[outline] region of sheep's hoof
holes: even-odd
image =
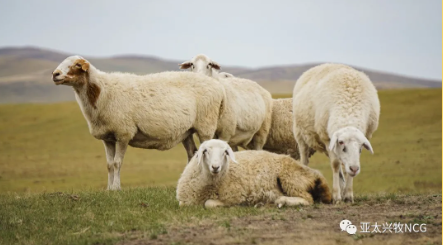
[[[283,207],[284,205],[281,203],[279,203],[278,206],[279,209]]]
[[[342,202],[341,198],[339,199],[335,199],[333,200],[333,204],[337,204],[336,205],[341,203]]]
[[[355,203],[354,202],[354,200],[352,195],[348,196],[345,196],[343,200],[345,202]]]

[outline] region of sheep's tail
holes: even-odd
[[[329,188],[326,180],[323,175],[319,172],[317,170],[317,177],[314,184],[314,187],[311,192],[314,202],[319,202],[326,203],[328,204],[332,202],[332,195]]]

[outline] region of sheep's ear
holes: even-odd
[[[83,63],[81,67],[83,71],[87,72],[89,70],[90,64],[87,62],[83,60]]]
[[[194,64],[190,61],[185,61],[187,62],[183,62],[182,64],[179,64],[179,68],[182,69],[188,69]]]
[[[329,149],[330,151],[334,151],[338,140],[338,132],[335,132],[330,140]]]
[[[235,159],[235,155],[231,147],[228,147],[226,151],[227,155],[233,162],[238,164],[238,163]]]
[[[198,166],[199,165],[201,164],[203,160],[203,156],[205,151],[205,147],[200,146],[200,147],[196,154],[197,162]]]
[[[216,62],[215,61],[211,61],[209,64],[211,67],[217,70],[220,70],[221,69],[220,65]]]
[[[365,137],[365,142],[363,143],[363,147],[369,151],[372,153],[370,154],[374,154],[373,148],[372,147],[369,141],[369,139],[368,141]]]
[[[82,58],[83,59],[78,59],[75,63],[76,66],[80,68],[85,72],[87,72],[89,70],[90,66],[89,62],[85,60]]]

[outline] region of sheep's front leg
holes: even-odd
[[[342,199],[341,200],[340,181],[340,162],[335,156],[333,153],[329,152],[330,161],[333,172],[333,191],[332,189],[333,195],[333,200],[334,204],[336,204],[340,203]]]
[[[194,141],[193,136],[193,134],[190,134],[189,136],[185,138],[185,139],[182,143],[187,153],[188,159],[188,164],[192,158],[197,150],[197,148]]]
[[[107,190],[110,190],[112,187],[114,180],[114,167],[115,147],[115,142],[103,141],[105,148],[106,158],[107,162],[108,176],[108,181]]]
[[[212,208],[221,207],[225,206],[225,204],[218,200],[216,200],[208,199],[205,203],[205,205],[204,203],[205,208]]]
[[[307,144],[302,140],[298,140],[300,141],[297,141],[299,150],[300,158],[300,162],[306,166],[309,164],[309,148]]]
[[[346,178],[346,185],[343,192],[343,199],[345,202],[349,202],[353,203],[354,202],[353,195],[353,177],[352,177],[348,174]]]
[[[309,201],[305,199],[300,197],[295,197],[281,196],[275,200],[275,204],[276,204],[278,208],[282,208],[284,206],[290,206],[305,205],[309,205],[310,203]]]
[[[116,144],[116,148],[113,167],[114,165],[114,179],[113,184],[112,184],[110,189],[113,190],[119,190],[121,189],[120,180],[120,171],[123,161],[124,156],[128,145],[128,142],[124,141],[117,141]]]

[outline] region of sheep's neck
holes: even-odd
[[[80,97],[82,102],[84,106],[88,107],[92,107],[93,109],[97,109],[97,101],[100,95],[101,91],[101,90],[100,86],[95,83],[92,83],[89,78],[89,73],[85,75],[85,77],[81,79],[83,80],[80,85],[74,87],[74,89],[79,97]]]

